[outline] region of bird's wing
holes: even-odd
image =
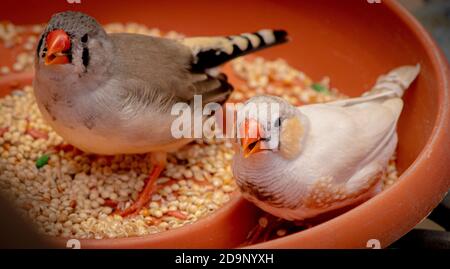
[[[305,106],[298,109],[309,118],[310,125],[305,149],[299,161],[299,169],[312,180],[319,174],[324,177],[332,176],[336,184],[345,184],[348,192],[356,192],[366,186],[373,177],[383,169],[394,152],[397,141],[396,127],[403,105],[401,98],[404,92],[419,74],[420,66],[402,66],[391,71],[387,74],[379,77],[373,88],[361,97],[348,99],[329,103]],[[314,162],[308,160],[319,160]]]
[[[402,101],[398,97],[381,103],[377,102],[368,102],[344,107],[325,104],[321,104],[299,107],[300,111],[308,118],[310,123],[308,134],[305,141],[306,145],[301,155],[299,162],[303,173],[314,178],[319,174],[324,177],[331,176],[339,183],[350,179],[355,172],[372,162],[377,162],[381,164],[391,157],[392,151],[386,147],[392,139],[396,139],[396,125],[402,106]],[[313,162],[308,160],[318,160]]]
[[[159,102],[162,107],[167,107],[175,102],[190,102],[195,94],[200,94],[206,99],[212,100],[218,102],[223,102],[228,96],[232,88],[225,76],[221,75],[214,77],[202,72],[192,72],[193,58],[191,50],[186,46],[177,41],[167,39],[131,34],[111,34],[110,37],[113,43],[114,49],[114,63],[111,67],[111,72],[116,79],[122,82],[124,91],[123,95],[125,99],[148,104]]]

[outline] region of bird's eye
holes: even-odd
[[[274,127],[280,127],[281,125],[281,117],[279,117],[274,123]]]
[[[88,40],[88,34],[86,34],[81,37],[81,42],[86,43]]]

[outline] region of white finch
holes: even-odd
[[[265,96],[257,96],[247,101],[245,108],[250,104],[278,104],[280,117],[274,120],[266,113],[248,114],[236,123],[242,135],[239,141],[239,148],[233,159],[233,172],[237,183],[244,197],[265,211],[283,219],[300,221],[317,216],[323,213],[367,200],[381,190],[381,177],[397,145],[396,125],[403,108],[402,95],[419,73],[419,65],[400,67],[379,78],[374,87],[362,97],[321,104],[317,104],[294,107],[279,97]],[[250,135],[251,126],[255,127],[254,136]],[[266,146],[276,140],[273,147]]]
[[[175,139],[171,133],[171,124],[175,117],[170,112],[173,105],[178,102],[192,103],[194,95],[202,95],[204,102],[225,102],[233,89],[224,74],[215,76],[208,73],[209,69],[216,67],[238,56],[287,41],[287,33],[282,30],[262,30],[258,32],[224,37],[204,37],[186,38],[180,41],[134,34],[107,34],[95,19],[85,14],[76,12],[62,12],[54,15],[41,35],[36,52],[34,88],[36,99],[42,115],[58,134],[71,144],[87,152],[99,154],[124,154],[154,152],[154,168],[149,181],[137,202],[120,214],[126,215],[136,212],[147,203],[151,195],[153,183],[164,168],[165,160],[165,153],[177,149],[190,141],[190,139]]]

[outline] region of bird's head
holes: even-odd
[[[279,154],[286,159],[292,159],[296,157],[300,154],[302,145],[307,127],[308,127],[307,120],[300,112],[297,108],[291,105],[281,98],[272,96],[256,96],[247,101],[243,108],[238,113],[237,125],[238,127],[238,143],[240,147],[240,153],[246,158],[259,154]]]
[[[109,40],[105,31],[97,21],[84,13],[68,11],[54,14],[41,35],[37,48],[35,65],[36,63],[36,69],[43,69],[50,70],[60,75],[80,74],[91,70],[93,65],[101,65],[104,60],[106,54],[103,50],[107,49]]]

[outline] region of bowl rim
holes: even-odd
[[[408,180],[418,167],[430,157],[437,143],[436,141],[442,138],[450,143],[450,132],[446,132],[445,127],[450,127],[450,107],[449,103],[450,97],[449,78],[450,74],[448,61],[441,50],[423,25],[399,3],[393,0],[385,0],[381,3],[386,5],[389,10],[399,17],[406,26],[412,31],[414,35],[425,49],[426,53],[430,59],[433,69],[437,71],[438,83],[440,90],[438,96],[438,107],[436,119],[431,133],[420,153],[413,162],[401,175],[398,182],[378,195],[359,205],[351,210],[309,229],[276,239],[248,246],[245,248],[256,248],[293,247],[293,241],[302,241],[306,236],[311,237],[316,236],[320,239],[320,234],[325,232],[330,226],[334,226],[338,227],[352,219],[354,219],[363,212],[373,210],[378,204],[382,203],[385,196],[391,196],[401,190],[405,184],[413,184]],[[398,234],[395,238],[384,242],[380,242],[382,246],[387,246],[408,232],[414,226],[403,228],[402,234]],[[434,203],[433,208],[442,200],[446,192],[442,192],[441,197]],[[448,178],[446,184],[448,189],[450,186],[450,178]],[[432,209],[424,215],[424,217],[430,213]],[[346,247],[359,247],[353,245]]]

